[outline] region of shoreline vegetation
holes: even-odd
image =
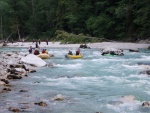
[[[70,42],[76,42],[76,38],[78,42],[85,40],[90,40],[90,37],[96,37],[103,38],[107,40],[133,41],[147,39],[150,37],[149,31],[150,27],[149,14],[149,6],[150,2],[147,0],[142,1],[134,0],[128,2],[125,0],[110,1],[106,0],[102,1],[94,1],[94,2],[90,0],[86,1],[81,0],[79,1],[73,1],[67,0],[63,1],[51,0],[45,0],[45,2],[42,0],[38,0],[38,2],[33,0],[21,0],[18,2],[11,0],[0,0],[1,11],[0,16],[1,16],[0,23],[1,23],[0,32],[0,38],[3,39],[6,37],[10,37],[11,40],[15,40],[27,37],[31,38],[42,38],[44,39],[49,38],[50,40],[64,38],[66,39],[71,38]],[[83,39],[84,35],[89,38]],[[76,37],[80,38],[78,39]]]

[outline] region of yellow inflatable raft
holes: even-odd
[[[69,58],[74,59],[78,59],[82,58],[82,54],[76,55],[68,55],[67,53],[66,57]]]
[[[47,59],[50,58],[50,55],[45,53],[41,53],[37,56],[43,59]]]

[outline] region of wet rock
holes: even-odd
[[[4,86],[8,87],[12,87],[14,85],[8,84],[4,84]]]
[[[91,48],[86,45],[86,44],[82,44],[81,43],[80,48]]]
[[[6,56],[11,56],[12,54],[11,53],[7,53]]]
[[[148,75],[150,75],[150,70],[147,70],[146,73]]]
[[[141,65],[145,65],[150,66],[150,62],[146,61],[148,62],[139,62],[136,64]]]
[[[46,65],[49,67],[53,67],[53,65],[54,64],[50,63]]]
[[[7,69],[7,72],[11,74],[17,74],[17,73],[16,69],[12,68],[11,69]]]
[[[7,79],[21,79],[23,77],[12,74],[9,74],[8,76],[7,74]]]
[[[105,48],[102,50],[102,54],[100,55],[108,55],[106,54],[110,55],[108,54],[113,55],[123,56],[124,54],[122,49],[110,48]]]
[[[46,103],[41,101],[42,102],[36,103],[33,104],[45,107],[48,105]]]
[[[14,64],[15,68],[24,68],[26,67],[22,64],[16,64],[15,66]]]
[[[49,54],[50,57],[54,57],[54,55],[53,54]]]
[[[36,83],[41,83],[39,81],[35,81],[37,82],[33,82]]]
[[[11,91],[11,89],[9,88],[3,88],[3,91]]]
[[[33,69],[31,69],[30,68],[29,73],[33,73],[37,71]]]
[[[148,102],[143,102],[142,105],[144,107],[149,107],[150,109],[150,101],[146,101]]]
[[[1,79],[1,81],[5,82],[5,84],[9,84],[9,81],[5,79]]]
[[[64,97],[60,94],[57,95],[51,100],[62,101],[64,100]]]
[[[18,72],[18,75],[23,77],[25,77],[23,76],[28,77],[27,72]]]
[[[26,67],[22,64],[10,64],[10,68],[23,68]]]
[[[144,107],[150,107],[150,102],[148,100],[147,102],[143,102],[142,105]]]
[[[11,65],[8,67],[13,68],[14,68],[14,65]]]
[[[22,68],[26,70],[24,71],[29,71],[29,68],[25,65],[23,65]]]
[[[20,112],[20,109],[19,108],[9,107],[9,111],[18,112]]]
[[[28,77],[28,75],[26,74],[22,76]]]
[[[139,50],[137,49],[129,49],[129,52],[139,52]]]
[[[148,70],[140,72],[140,74],[145,74],[150,75],[150,70]]]
[[[27,92],[27,90],[21,90],[18,92]]]

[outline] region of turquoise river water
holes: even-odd
[[[150,101],[150,78],[145,74],[138,74],[145,69],[137,64],[150,62],[150,51],[142,49],[140,49],[140,52],[129,52],[128,50],[124,50],[124,56],[101,56],[101,49],[81,49],[81,53],[83,54],[83,59],[67,59],[64,57],[67,52],[70,49],[74,52],[76,48],[52,48],[48,48],[49,53],[54,54],[54,58],[44,60],[48,63],[51,63],[55,66],[51,67],[47,67],[37,68],[37,72],[28,74],[28,77],[18,80],[12,81],[12,83],[15,86],[10,89],[14,90],[8,93],[2,93],[0,97],[0,113],[9,113],[8,108],[11,107],[17,107],[21,108],[25,107],[30,106],[29,108],[24,110],[24,113],[94,113],[98,112],[107,113],[150,113],[150,108],[144,108],[141,106],[144,101]],[[127,102],[120,104],[115,104],[121,96],[131,95],[135,96],[136,100],[131,102]],[[0,51],[19,51],[27,53],[29,51],[25,48],[2,48]],[[62,101],[55,101],[51,99],[60,93],[65,99]],[[47,107],[43,107],[32,104],[35,102],[39,102],[41,101],[45,101],[48,105]],[[23,89],[29,92],[18,92]],[[25,103],[27,104],[20,104]]]

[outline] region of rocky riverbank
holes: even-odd
[[[25,57],[28,54],[24,54],[20,52],[1,52],[0,55],[0,71],[1,69],[0,74],[0,85],[2,85],[6,86],[11,85],[10,82],[13,79],[20,79],[24,77],[27,77],[29,72],[30,73],[36,72],[35,67],[28,64],[26,64],[22,62],[20,62],[21,58]],[[4,91],[0,91],[1,93]]]
[[[112,48],[127,49],[133,49],[146,48],[150,47],[150,44],[148,43],[137,43],[121,42],[99,42],[97,43],[89,43],[85,44],[89,47],[87,48],[103,48],[101,49],[108,48]],[[41,42],[41,45],[40,43],[39,47],[44,48],[50,47],[59,48],[57,47],[62,48],[78,48],[82,45],[80,44],[62,44],[59,42],[48,42],[48,46],[45,42]],[[18,42],[16,43],[7,43],[7,46],[10,47],[27,47],[29,48],[30,46],[35,47],[35,43],[30,42],[26,42],[20,43],[22,42]]]
[[[13,51],[15,52],[0,52],[0,94],[5,93],[10,93],[8,92],[13,91],[14,84],[11,83],[12,80],[17,80],[22,79],[29,76],[28,75],[29,73],[33,73],[36,72],[36,67],[47,66],[51,67],[52,65],[53,64],[48,64],[40,58],[34,55],[30,54],[25,54],[21,52]],[[26,110],[24,109],[29,109],[31,107],[30,104],[28,103],[24,103],[29,105],[29,106],[24,107],[26,108],[12,107],[11,106],[7,109],[10,111],[15,112],[22,112]],[[45,107],[48,105],[45,102],[41,101],[39,102],[32,103],[35,105],[37,105]],[[64,99],[64,97],[62,96],[57,96],[52,100],[59,100],[59,101]],[[23,89],[18,92],[28,92],[28,91]]]

